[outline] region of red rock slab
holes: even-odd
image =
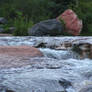
[[[28,46],[2,46],[4,47],[0,46],[0,54],[3,54],[13,56],[30,56],[31,57],[42,56],[42,53],[36,48]]]
[[[12,34],[4,34],[0,33],[0,37],[2,37],[5,36],[3,37],[8,36],[12,36]]]
[[[0,46],[0,68],[5,68],[3,69],[8,68],[17,68],[25,66],[30,65],[31,59],[31,58],[36,57],[40,57],[44,55],[36,48],[28,46],[2,46],[4,47]]]

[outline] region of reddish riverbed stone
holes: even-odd
[[[42,53],[36,48],[28,46],[2,46],[4,47],[0,46],[0,54],[3,54],[13,56],[30,56],[31,57],[42,56]]]
[[[13,68],[20,67],[28,65],[30,65],[31,60],[30,62],[31,58],[36,57],[40,57],[44,55],[36,48],[28,46],[2,46],[4,47],[0,46],[0,68],[11,68],[12,67]]]

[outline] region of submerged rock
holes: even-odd
[[[65,89],[69,87],[70,86],[72,86],[71,82],[67,80],[63,79],[62,79],[60,80],[59,81],[60,85],[62,85]]]
[[[75,11],[74,13],[71,9],[66,10],[63,14],[61,14],[58,18],[57,16],[57,20],[63,20],[65,24],[65,32],[67,32],[73,35],[79,35],[82,29],[82,20],[79,20],[76,14],[75,15]]]
[[[46,20],[36,24],[31,28],[28,30],[28,34],[32,36],[42,36],[47,35],[54,36],[59,35],[63,35],[64,26],[63,25],[61,22],[55,19],[48,19],[50,20]]]

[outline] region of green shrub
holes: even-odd
[[[29,19],[30,19],[35,23],[39,22],[40,21],[45,20],[50,18],[54,18],[59,15],[65,10],[68,8],[68,4],[71,4],[69,3],[73,1],[71,0],[25,0],[27,1],[23,0],[0,0],[0,13],[1,11],[0,16],[2,16],[7,17],[11,19],[12,18],[16,17],[16,13],[17,11],[21,11],[25,17],[27,15]]]
[[[85,0],[80,0],[78,5],[76,8],[73,4],[72,7],[72,9],[76,12],[79,18],[82,19],[83,23],[83,28],[81,34],[81,35],[86,36],[84,35],[88,36],[87,35],[89,36],[92,35],[92,26],[91,28],[92,22],[92,1],[91,0],[87,0],[83,1]]]
[[[27,14],[27,18],[32,20],[32,22],[33,20],[35,24],[36,23],[40,21],[48,19],[51,13],[50,12],[52,11],[48,12],[48,4],[50,0],[25,0],[27,1],[23,0],[3,0],[5,1],[0,1],[0,13],[1,11],[0,16],[2,16],[10,19],[13,18],[14,19],[16,17],[17,13],[17,11],[19,11],[23,13],[23,16],[26,16]]]
[[[28,31],[29,25],[30,27],[33,26],[33,22],[32,21],[28,21],[24,18],[26,17],[22,17],[15,19],[14,24],[15,30],[13,34],[15,36],[27,36],[28,35]]]
[[[24,30],[26,29],[29,24],[31,25],[28,20],[30,20],[34,23],[36,23],[40,21],[49,19],[50,18],[55,18],[61,14],[65,10],[69,8],[73,9],[77,14],[79,17],[79,18],[83,20],[83,30],[81,34],[82,35],[92,35],[92,26],[91,28],[92,22],[92,0],[25,0],[27,1],[23,0],[0,0],[0,18],[1,16],[6,18],[10,21],[11,21],[9,25],[13,26],[13,24],[17,27],[19,28],[18,25],[19,27],[18,23],[19,24],[21,25],[20,27],[21,30],[22,28],[23,26],[24,28]],[[19,19],[19,14],[20,16],[22,12],[22,18]],[[25,18],[23,20],[23,16],[26,17],[26,21]],[[22,22],[21,24],[20,23],[21,22]],[[15,32],[14,34],[16,34]],[[22,21],[19,21],[20,20]],[[24,26],[23,25],[24,25],[26,26]]]
[[[7,24],[3,25],[3,27],[5,31],[2,33],[11,33],[9,31],[9,27],[11,27]]]

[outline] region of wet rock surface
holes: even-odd
[[[17,55],[9,53],[9,58],[8,55],[2,54],[1,53],[5,49],[0,49],[0,58],[0,62],[2,62],[0,65],[0,92],[91,92],[91,87],[88,86],[91,85],[92,85],[92,78],[91,74],[92,68],[92,60],[90,59],[82,59],[74,58],[75,54],[71,54],[70,52],[72,48],[74,45],[78,45],[83,42],[86,43],[92,44],[92,37],[0,37],[0,46],[1,44],[0,48],[4,48],[2,46],[10,47],[14,46],[14,47],[18,46],[18,47],[22,45],[38,47],[40,46],[40,48],[38,48],[43,54],[45,56],[41,57],[30,57],[29,54],[21,53],[21,55],[20,56],[17,52]],[[43,43],[44,45],[45,46],[41,45],[41,46],[38,44]],[[9,51],[11,51],[11,49],[6,49]],[[85,46],[84,43],[82,46],[86,47]],[[56,48],[59,48],[57,51]],[[29,51],[28,49],[28,51],[26,50],[28,53]],[[64,48],[64,49],[61,48],[65,47]],[[13,67],[10,66],[13,65]]]
[[[36,48],[28,46],[2,46],[4,47],[0,46],[0,55],[3,55],[8,56],[6,55],[13,56],[27,56],[32,57],[43,56],[41,52]]]
[[[37,49],[33,47],[27,46],[2,46],[4,47],[0,46],[0,68],[7,68],[14,67],[12,68],[16,67],[20,67],[30,64],[30,58],[36,57],[40,57],[44,55]]]

